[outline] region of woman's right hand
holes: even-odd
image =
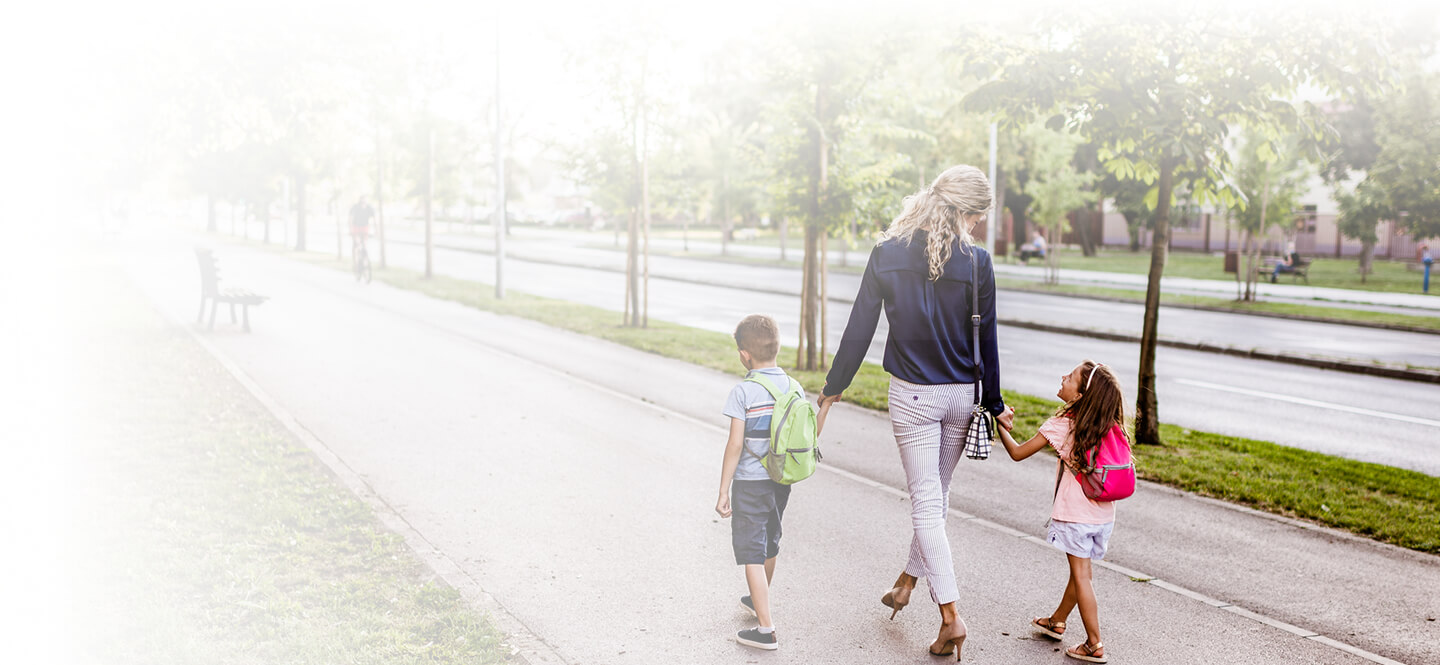
[[[817,408],[823,408],[831,404],[841,401],[842,393],[834,395],[826,395],[822,392],[817,399]]]

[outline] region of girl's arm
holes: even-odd
[[[1017,444],[1009,431],[1002,427],[999,431],[1001,441],[1011,458],[1017,462],[1028,458],[1050,443],[1040,432],[1023,444]]]
[[[715,510],[723,518],[731,517],[730,494],[730,487],[743,448],[745,422],[744,418],[731,418],[731,425],[722,464],[722,475],[717,502]]]
[[[817,416],[817,436],[822,432],[830,409],[833,403],[839,399],[826,399],[822,397],[822,401]]]

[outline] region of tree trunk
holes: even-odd
[[[643,117],[640,156],[640,167],[641,187],[640,198],[643,227],[643,299],[641,321],[641,327],[648,327],[648,315],[649,241],[650,221],[648,178],[648,117]]]
[[[376,173],[375,190],[377,238],[379,254],[379,267],[383,269],[386,265],[386,251],[384,213],[383,163],[381,152],[381,142],[379,129],[377,124],[376,137]]]
[[[296,226],[297,234],[295,251],[306,251],[307,243],[307,208],[305,196],[307,185],[307,178],[302,174],[296,178],[296,196],[297,222]]]
[[[425,269],[424,276],[427,280],[432,277],[433,264],[432,259],[433,191],[434,171],[434,132],[432,126],[427,131],[426,172],[425,185],[424,222],[425,228],[424,239]]]
[[[804,353],[804,363],[801,369],[808,371],[817,370],[817,334],[819,290],[820,229],[818,225],[807,225],[805,238],[804,303],[803,307],[804,315],[803,339]]]
[[[1006,226],[1005,211],[1004,203],[1007,191],[1005,172],[997,169],[995,188],[995,199],[993,203],[997,220],[997,236],[1001,235],[999,229],[1004,225],[1006,230],[1003,242],[997,237],[993,245],[996,255],[1007,256],[1012,245],[1016,245],[1012,226]]]
[[[270,237],[271,207],[268,201],[264,204],[262,212],[263,232],[262,242],[265,244],[270,244]]]
[[[1086,257],[1094,257],[1096,254],[1096,248],[1091,231],[1091,228],[1099,212],[1087,206],[1082,212],[1077,213],[1077,221],[1079,221],[1082,217],[1084,221],[1078,224],[1082,249],[1082,255]]]
[[[1174,160],[1165,157],[1161,163],[1152,253],[1147,285],[1141,342],[1135,430],[1136,442],[1143,444],[1161,444],[1158,413],[1158,399],[1155,390],[1155,363],[1158,344],[1158,312],[1160,303],[1161,281],[1168,252],[1170,201],[1173,188]]]
[[[823,372],[827,367],[828,343],[828,331],[826,326],[827,316],[828,281],[828,232],[822,230],[820,241],[820,254],[819,267],[820,271],[818,296],[819,312],[819,332],[820,336],[819,369]]]
[[[207,232],[214,233],[218,231],[217,217],[216,212],[216,199],[212,193],[207,196]]]
[[[781,216],[779,220],[778,228],[780,252],[780,259],[782,262],[787,260],[787,251],[788,217]]]
[[[639,327],[640,323],[639,244],[639,231],[640,223],[638,210],[632,210],[629,216],[629,220],[627,240],[627,311],[629,316],[626,325],[630,327]]]
[[[1373,258],[1374,248],[1376,244],[1374,240],[1362,240],[1362,248],[1359,259],[1359,269],[1362,279],[1362,284],[1366,283],[1367,277],[1372,271]]]

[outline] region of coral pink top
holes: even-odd
[[[1114,502],[1097,502],[1086,497],[1072,470],[1066,468],[1061,474],[1058,491],[1055,495],[1051,518],[1060,521],[1088,524],[1105,524],[1115,521]],[[1049,418],[1039,429],[1039,433],[1044,436],[1062,459],[1067,457],[1073,445],[1071,418],[1064,416]]]

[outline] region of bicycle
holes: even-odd
[[[353,244],[352,258],[353,269],[355,276],[357,282],[370,283],[372,279],[372,268],[370,259],[368,253],[367,243],[357,235]]]

